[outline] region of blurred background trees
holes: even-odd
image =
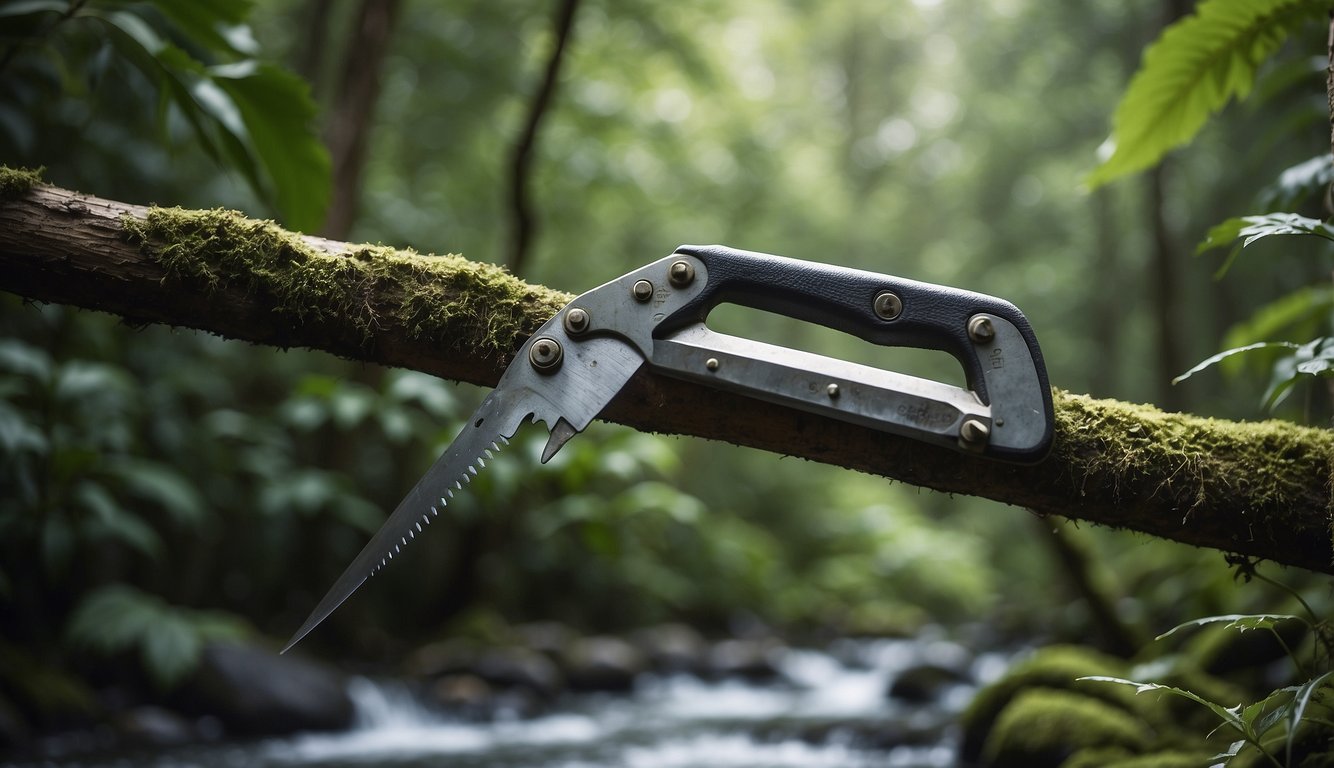
[[[577,293],[687,243],[717,242],[995,293],[1022,306],[1039,333],[1054,384],[1066,389],[1232,417],[1258,417],[1268,375],[1201,375],[1174,389],[1169,380],[1232,340],[1260,334],[1258,309],[1305,287],[1310,301],[1262,329],[1305,342],[1328,320],[1328,250],[1307,241],[1261,242],[1216,280],[1221,258],[1191,255],[1212,224],[1248,212],[1268,180],[1330,147],[1323,81],[1325,29],[1303,26],[1261,71],[1254,93],[1157,170],[1088,192],[1082,187],[1142,49],[1174,16],[1157,3],[1071,4],[921,0],[909,3],[583,1],[577,5],[553,94],[533,141],[526,187],[534,222],[522,278]],[[92,706],[88,683],[141,668],[169,687],[209,637],[247,634],[284,639],[479,401],[481,392],[409,372],[378,369],[309,352],[262,349],[5,297],[0,323],[0,694],[26,713]],[[1283,598],[1263,585],[1237,590],[1220,554],[1032,520],[1026,512],[723,446],[596,427],[542,467],[539,436],[526,432],[451,508],[446,530],[426,537],[305,642],[312,651],[379,660],[445,630],[554,618],[592,631],[683,619],[717,634],[765,626],[810,636],[911,631],[925,623],[986,626],[992,642],[1078,641],[1118,646],[1106,622],[1152,631],[1198,615],[1272,607]],[[50,182],[131,202],[234,207],[308,231],[507,263],[516,146],[559,39],[558,3],[281,0],[264,4],[91,1],[0,4],[0,163],[45,167]],[[721,329],[960,383],[956,363],[939,355],[876,349],[813,327],[721,308]],[[1329,413],[1327,393],[1312,385],[1278,406],[1283,416],[1320,421]],[[1319,195],[1278,206],[1320,216]]]

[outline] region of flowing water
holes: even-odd
[[[955,765],[957,735],[952,723],[975,690],[971,684],[949,687],[933,704],[906,705],[885,696],[895,676],[908,666],[960,651],[949,643],[912,641],[843,642],[827,652],[786,651],[778,661],[785,680],[781,683],[705,682],[689,676],[642,679],[631,695],[570,697],[546,715],[534,718],[502,717],[481,723],[450,718],[421,705],[402,684],[354,680],[350,689],[357,706],[357,726],[350,731],[239,743],[229,742],[102,757],[85,756],[10,765],[70,768],[364,768],[368,766],[490,768],[784,768],[935,767]],[[1000,674],[1006,663],[1002,657],[985,655],[967,663],[975,680],[983,682]]]

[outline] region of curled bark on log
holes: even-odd
[[[420,370],[454,380],[493,386],[521,341],[569,300],[569,295],[521,282],[501,269],[451,256],[428,256],[381,246],[354,245],[299,236],[231,212],[143,208],[39,184],[30,187],[9,170],[0,181],[0,288],[34,300],[65,303],[110,312],[136,322],[168,323],[259,343],[322,349],[344,357]],[[1057,427],[1054,451],[1044,462],[1029,468],[1005,465],[641,371],[601,416],[643,431],[698,436],[864,471],[935,490],[987,497],[1047,515],[1057,515],[1334,574],[1334,549],[1331,545],[1331,469],[1334,465],[1334,433],[1281,422],[1233,422],[1162,412],[1157,408],[1055,392]]]

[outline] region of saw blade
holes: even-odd
[[[584,429],[643,363],[643,359],[630,345],[613,338],[591,338],[576,342],[555,328],[559,320],[553,319],[533,337],[546,333],[563,344],[565,361],[556,373],[540,374],[527,364],[529,341],[491,394],[487,396],[447,450],[423,476],[330,589],[282,650],[286,652],[332,613],[374,573],[385,566],[438,516],[455,492],[463,488],[528,419],[546,424],[551,434],[541,457],[544,464],[569,439]]]
[[[504,392],[497,390],[485,399],[453,442],[398,505],[391,515],[341,575],[282,650],[287,651],[333,612],[371,576],[389,563],[437,517],[457,491],[461,490],[514,435],[531,412],[529,408],[509,406]]]

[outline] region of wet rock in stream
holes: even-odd
[[[628,692],[632,689],[636,678],[649,669],[644,656],[635,646],[624,640],[609,636],[594,636],[579,639],[571,643],[562,661],[566,679],[571,690],[578,691]]]
[[[176,704],[183,712],[216,718],[229,734],[250,736],[281,735],[304,731],[344,730],[352,725],[354,714],[353,702],[348,695],[345,676],[327,667],[294,655],[281,656],[270,650],[257,646],[215,643],[204,647],[196,672],[176,696]]]

